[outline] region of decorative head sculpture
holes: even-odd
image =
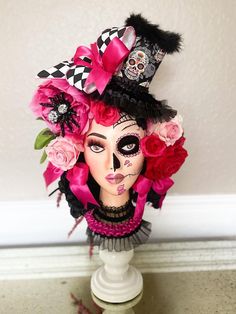
[[[157,25],[151,24],[139,15],[132,15],[126,21],[126,25],[120,28],[114,27],[104,31],[90,48],[79,46],[72,60],[63,62],[47,70],[41,71],[37,76],[49,79],[38,87],[31,103],[31,107],[36,116],[46,122],[47,126],[36,138],[35,149],[45,148],[41,161],[48,159],[49,163],[44,173],[45,182],[47,186],[59,178],[59,189],[66,197],[73,217],[85,216],[88,225],[87,233],[91,241],[102,249],[121,251],[130,249],[148,240],[152,225],[142,219],[145,205],[149,201],[155,209],[161,206],[167,191],[173,184],[172,175],[178,171],[187,156],[187,152],[183,147],[184,141],[181,117],[163,101],[158,101],[148,91],[149,85],[165,54],[179,51],[180,38],[178,34],[161,31]]]

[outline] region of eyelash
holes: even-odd
[[[100,153],[98,152],[96,152],[90,147],[95,146],[102,148],[104,151],[104,145],[98,141],[94,140],[89,140],[88,144],[87,145],[91,150],[92,151],[96,153]]]
[[[95,145],[103,148],[105,146],[101,145],[103,144],[98,141],[94,140],[89,140],[88,145],[87,143],[88,147]]]

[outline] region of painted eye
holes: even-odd
[[[92,152],[93,151],[95,153],[99,153],[103,151],[105,150],[103,149],[105,149],[103,145],[98,142],[96,142],[92,140],[93,141],[88,142],[88,146]]]
[[[139,70],[143,70],[144,69],[144,65],[141,63],[139,63],[137,67],[138,67]]]
[[[117,149],[119,153],[125,156],[129,156],[138,154],[139,150],[140,150],[139,139],[138,135],[126,135],[119,140],[117,144]]]
[[[130,66],[131,65],[134,65],[135,64],[135,60],[131,58],[129,61]]]
[[[126,145],[122,147],[123,150],[128,152],[132,150],[133,148],[134,150],[135,144],[133,143]]]
[[[98,145],[92,145],[90,146],[89,146],[91,150],[95,153],[99,153],[105,150],[104,149],[104,148]]]

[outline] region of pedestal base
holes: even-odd
[[[140,294],[133,299],[129,301],[122,303],[111,303],[105,302],[99,299],[92,293],[92,298],[95,303],[100,307],[103,309],[104,309],[103,314],[135,314],[134,310],[132,308],[141,300],[142,296],[142,291]]]
[[[143,284],[143,279],[141,273],[134,267],[128,264],[131,259],[133,255],[133,250],[128,251],[116,252],[110,252],[106,250],[99,251],[100,257],[103,261],[104,265],[97,269],[93,274],[91,280],[91,289],[94,295],[98,298],[106,302],[119,303],[125,302],[133,299],[142,292]]]

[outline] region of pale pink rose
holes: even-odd
[[[154,132],[155,133],[158,135],[161,140],[165,142],[167,146],[173,145],[183,134],[182,121],[182,117],[179,115],[176,116],[168,122],[158,123]]]
[[[60,136],[50,142],[49,144],[45,149],[48,159],[55,167],[59,168],[64,171],[73,168],[73,167],[77,161],[80,152],[83,149],[82,140],[75,140],[75,137],[72,136],[68,137],[62,137]]]

